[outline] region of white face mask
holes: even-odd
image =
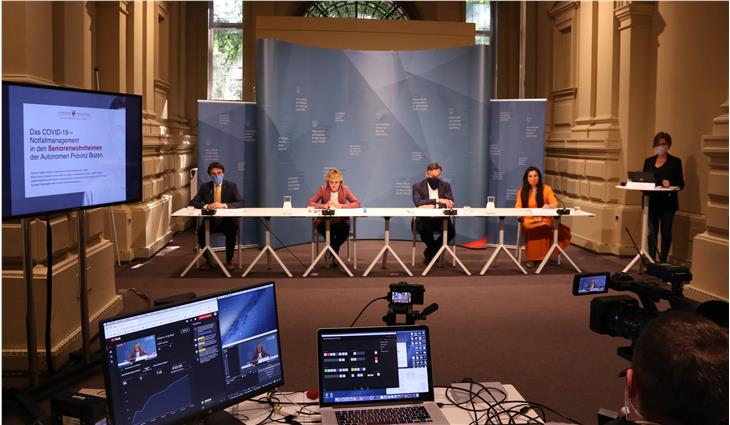
[[[659,145],[654,148],[655,153],[658,155],[663,155],[667,153],[668,147],[666,146]]]
[[[634,421],[639,421],[643,419],[642,415],[639,412],[634,405],[633,402],[629,396],[627,390],[625,390],[624,395],[624,412],[627,419]]]

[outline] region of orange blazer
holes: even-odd
[[[545,224],[552,225],[553,217],[524,217],[520,220],[526,228],[534,227]],[[534,193],[530,193],[527,206],[523,206],[521,196],[521,189],[519,189],[516,198],[515,208],[541,208],[537,205],[536,194]],[[543,182],[543,200],[545,204],[552,204],[558,202],[551,187]]]

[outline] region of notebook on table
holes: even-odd
[[[441,425],[449,423],[434,401],[434,394],[428,328],[423,325],[412,326],[318,329],[318,359],[320,406],[323,425],[428,423]]]

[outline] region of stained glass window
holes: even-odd
[[[410,19],[405,11],[397,2],[391,1],[319,1],[314,3],[305,11],[304,16],[311,17],[345,18],[358,19],[388,19],[405,20]]]

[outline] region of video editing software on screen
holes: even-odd
[[[273,284],[253,288],[127,318],[102,323],[106,355],[107,385],[115,424],[143,425],[149,423],[168,423],[228,403],[239,398],[253,395],[283,383],[280,357],[274,288]]]
[[[352,403],[374,401],[420,399],[424,393],[429,393],[428,341],[425,328],[405,331],[358,332],[353,328],[353,333],[337,334],[323,333],[320,337],[320,354],[323,403]]]

